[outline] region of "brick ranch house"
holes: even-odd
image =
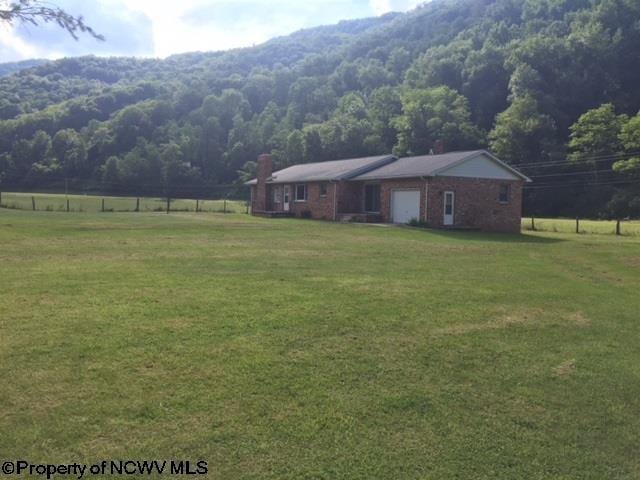
[[[485,150],[479,150],[400,158],[390,155],[295,165],[273,173],[270,155],[261,155],[258,159],[257,178],[247,183],[251,188],[251,209],[253,215],[272,216],[286,215],[336,221],[382,222],[404,224],[414,219],[434,228],[470,228],[484,231],[518,233],[521,228],[522,194],[523,183],[530,181],[527,177]]]

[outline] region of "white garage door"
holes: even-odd
[[[419,220],[420,214],[420,190],[396,190],[392,192],[392,219],[393,223],[401,224],[408,223],[410,220],[415,219]]]

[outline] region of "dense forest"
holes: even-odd
[[[223,52],[183,54],[162,60],[152,59],[81,57],[37,64],[0,78],[0,188],[31,190],[60,188],[64,183],[104,191],[201,195],[221,184],[238,184],[253,174],[258,153],[273,152],[277,166],[393,152],[399,155],[428,153],[436,141],[443,141],[447,150],[489,148],[501,158],[519,167],[536,181],[527,191],[526,208],[531,213],[550,215],[640,216],[640,2],[634,0],[436,0],[412,11],[305,30],[250,48]]]

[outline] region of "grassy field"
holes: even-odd
[[[67,199],[69,200],[69,211],[74,212],[86,212],[91,213],[102,212],[102,202],[104,198],[104,212],[134,212],[138,206],[140,211],[146,212],[166,210],[166,199],[160,198],[141,197],[138,204],[136,197],[124,197],[81,195],[47,194],[42,194],[2,192],[1,205],[10,209],[33,210],[33,196],[37,211],[66,211]],[[225,205],[225,200],[198,200],[198,211],[205,212],[215,212],[222,213],[226,208],[226,213],[244,213],[246,209],[246,202],[235,200],[227,200]],[[196,212],[196,199],[173,199],[170,204],[170,208],[175,211],[187,211]]]
[[[516,236],[436,232],[417,229],[254,218],[244,215],[55,213],[0,210],[0,459],[23,458],[33,462],[96,461],[108,458],[207,460],[210,478],[241,479],[629,479],[640,478],[640,351],[639,344],[640,238],[539,232]]]
[[[541,219],[535,218],[535,224],[536,230],[545,232],[576,233],[576,223],[575,219]],[[615,234],[616,230],[616,222],[604,220],[579,220],[579,229],[580,233],[591,234]],[[636,220],[632,221],[621,221],[621,235],[640,236],[640,221]],[[523,229],[527,230],[531,230],[531,218],[523,218],[522,223]]]

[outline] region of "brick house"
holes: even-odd
[[[288,215],[326,220],[398,223],[406,223],[414,219],[434,228],[469,228],[487,231],[520,233],[523,183],[530,181],[527,177],[485,150],[479,150],[400,158],[390,155],[295,165],[273,173],[270,155],[261,155],[258,159],[257,178],[247,183],[251,186],[251,208],[253,214],[271,216]]]

